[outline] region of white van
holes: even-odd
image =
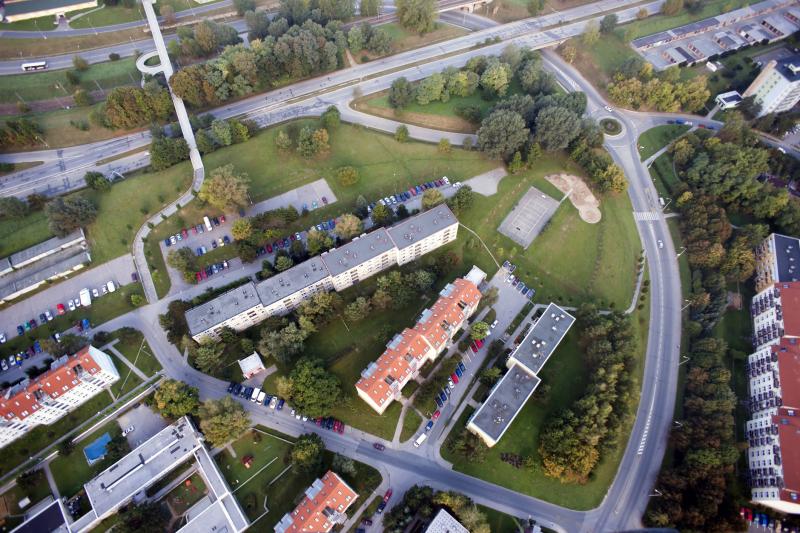
[[[415,447],[419,447],[427,438],[427,434],[423,433],[414,441],[414,445]]]
[[[213,227],[210,220],[208,216],[204,216],[203,220],[206,227],[207,231],[212,231],[213,229]]]
[[[83,288],[79,293],[79,301],[81,306],[91,306],[91,296],[90,292],[88,288]]]
[[[262,404],[263,404],[264,400],[266,397],[266,393],[265,391],[261,391],[259,394],[257,399],[255,403]]]
[[[259,387],[255,387],[252,393],[250,400],[254,403],[258,401],[258,397],[261,392],[262,392],[260,388]]]
[[[113,281],[108,281],[106,286],[109,293],[111,293],[115,292],[116,288],[116,287]]]

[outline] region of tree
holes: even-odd
[[[684,5],[684,0],[666,0],[664,4],[662,5],[661,12],[663,15],[670,16],[676,15],[678,13],[683,9]]]
[[[58,197],[45,204],[45,213],[48,219],[48,226],[51,232],[57,236],[62,237],[79,228],[87,225],[93,222],[97,215],[97,210],[92,201],[82,195],[74,195],[76,196]]]
[[[190,150],[184,138],[164,138],[154,138],[151,144],[150,148],[151,166],[153,170],[162,170],[176,164],[181,161],[189,159]]]
[[[347,240],[363,232],[363,224],[361,220],[354,215],[348,213],[339,217],[333,232],[342,239]]]
[[[329,139],[327,130],[323,128],[314,130],[308,126],[304,126],[300,131],[297,144],[298,153],[304,157],[308,158],[318,155],[327,153],[330,148],[328,143]]]
[[[477,134],[477,144],[480,150],[486,152],[490,157],[495,158],[507,157],[512,154],[524,144],[528,137],[529,131],[522,116],[515,112],[507,110],[499,110],[491,113],[487,118],[483,120]]]
[[[438,144],[437,149],[439,153],[444,154],[448,154],[452,152],[452,147],[449,139],[445,138],[441,138]]]
[[[540,111],[535,120],[535,135],[536,141],[541,145],[544,150],[553,151],[566,148],[569,144],[580,132],[580,120],[578,116],[568,109],[562,107],[551,106]]]
[[[147,303],[146,299],[141,295],[136,293],[134,293],[130,295],[130,301],[132,306],[135,307],[139,307]]]
[[[75,55],[72,62],[76,70],[83,72],[89,69],[89,62],[79,55]]]
[[[345,166],[337,169],[336,173],[337,179],[342,186],[348,187],[356,184],[359,179],[359,175],[357,169],[351,166]]]
[[[449,207],[457,214],[472,207],[474,203],[474,194],[470,186],[466,185],[462,185],[455,194],[448,201]]]
[[[391,222],[393,218],[392,211],[386,206],[378,203],[372,211],[371,216],[374,225],[378,226],[382,226],[387,224]]]
[[[166,4],[160,7],[160,13],[163,19],[164,25],[170,26],[176,24],[177,20],[175,13],[174,7],[168,4]]]
[[[29,206],[26,202],[15,197],[2,197],[0,200],[0,217],[7,219],[17,219],[25,217],[29,212]]]
[[[221,367],[223,362],[224,344],[217,342],[209,342],[199,346],[196,350],[195,357],[195,364],[199,370],[208,374],[212,374]]]
[[[313,434],[302,434],[296,441],[290,453],[291,460],[293,468],[298,472],[315,473],[322,466],[323,453],[325,449],[324,444],[320,436],[312,433]]]
[[[526,5],[529,15],[534,16],[539,15],[544,7],[544,0],[528,0]]]
[[[618,16],[612,13],[607,15],[602,18],[600,25],[600,31],[605,34],[611,34],[616,27],[618,23]]]
[[[484,369],[480,374],[479,380],[485,385],[490,388],[499,380],[502,374],[501,369],[495,366],[491,366],[491,367]]]
[[[408,30],[413,31],[421,35],[429,32],[435,29],[437,16],[435,0],[399,0],[395,2],[397,15],[400,25]]]
[[[287,256],[283,255],[276,258],[275,263],[275,270],[278,272],[282,272],[291,268],[294,264],[293,260]]]
[[[444,202],[445,200],[443,194],[437,189],[426,189],[422,196],[422,206],[423,210],[427,210],[432,208]]]
[[[192,282],[194,279],[194,274],[197,270],[196,256],[189,247],[184,246],[180,248],[170,250],[167,256],[167,265],[179,271],[187,282]]]
[[[585,27],[584,32],[581,36],[581,40],[584,45],[588,47],[593,46],[599,41],[600,35],[600,25],[596,22],[592,21],[587,23]]]
[[[388,101],[391,107],[395,109],[402,109],[411,104],[415,97],[415,90],[411,83],[404,76],[393,80],[388,93]]]
[[[130,504],[124,507],[119,510],[119,520],[114,528],[114,532],[125,533],[140,533],[143,531],[163,531],[169,523],[170,514],[161,502],[146,502],[138,504]]]
[[[638,10],[636,15],[637,19],[642,20],[648,17],[649,15],[647,8],[643,7]]]
[[[494,61],[489,64],[480,77],[480,86],[486,91],[493,95],[504,96],[512,77],[512,72],[511,68],[508,64],[498,61]]]
[[[463,458],[472,463],[481,463],[485,461],[486,455],[488,449],[484,442],[476,435],[466,429],[462,429],[456,438],[451,441],[448,446],[452,452],[462,456]]]
[[[251,236],[253,232],[253,228],[251,219],[244,217],[245,218],[240,218],[234,221],[231,228],[231,233],[234,239],[240,241],[247,240]]]
[[[85,107],[90,105],[94,102],[89,92],[84,89],[77,89],[73,94],[73,99],[76,105],[81,107]]]
[[[337,473],[351,476],[355,476],[357,473],[357,469],[354,460],[346,456],[337,453],[333,455],[332,468]]]
[[[559,45],[558,49],[564,60],[571,64],[573,63],[577,56],[577,47],[573,39],[568,39]]]
[[[334,239],[326,232],[321,232],[313,228],[307,235],[307,250],[310,256],[315,256],[320,254],[323,252],[328,250],[334,246]]]
[[[186,415],[195,413],[199,405],[199,401],[198,388],[190,386],[183,382],[172,379],[167,379],[157,388],[154,394],[154,405],[159,411],[161,415],[166,417],[176,419]]]
[[[394,136],[396,141],[403,143],[409,141],[409,131],[406,125],[403,124],[397,127],[396,131]]]
[[[378,0],[360,0],[359,7],[359,12],[361,16],[369,17],[378,15],[380,4]]]
[[[356,53],[360,52],[365,46],[365,36],[362,30],[362,26],[353,26],[349,31],[347,35],[348,41],[348,45],[352,53]]]
[[[351,322],[357,322],[362,320],[368,316],[371,310],[371,303],[365,298],[361,296],[357,298],[346,307],[344,313],[346,319]]]
[[[230,210],[248,205],[249,177],[245,172],[236,173],[232,163],[212,170],[210,176],[205,179],[198,196],[202,200],[222,210]]]
[[[292,146],[292,142],[288,134],[284,130],[280,130],[277,134],[275,140],[275,144],[279,151],[283,152],[287,152],[291,150]]]
[[[221,146],[228,146],[233,143],[233,139],[230,124],[226,121],[217,119],[212,122],[211,129],[215,138]]]
[[[300,412],[314,418],[328,415],[333,408],[337,405],[341,392],[339,379],[324,368],[318,359],[301,358],[297,363],[290,374],[291,389],[290,402]]]
[[[487,323],[482,321],[478,321],[471,325],[470,337],[474,340],[481,340],[487,337],[489,333],[490,329]]]
[[[247,430],[251,424],[249,416],[241,404],[227,396],[219,400],[207,400],[200,405],[198,412],[200,420],[200,428],[207,440],[213,447],[217,447],[237,438]]]
[[[94,190],[101,191],[105,191],[111,189],[111,184],[102,173],[93,171],[89,171],[84,176],[84,181],[88,187]]]
[[[522,170],[524,165],[522,159],[520,151],[516,151],[511,161],[508,165],[508,169],[511,174],[516,174]]]
[[[271,331],[266,328],[262,330],[261,339],[258,344],[259,352],[267,356],[272,356],[278,361],[285,364],[302,351],[304,347],[304,342],[309,333],[292,322],[279,331]]]
[[[329,106],[326,111],[321,114],[320,120],[322,127],[328,131],[331,131],[335,129],[340,125],[341,121],[341,116],[339,110],[334,106]]]
[[[421,105],[426,105],[435,101],[444,100],[445,79],[440,73],[435,73],[423,79],[419,83],[415,92],[416,102]]]
[[[237,16],[242,17],[248,11],[255,11],[256,7],[255,0],[234,0],[233,4],[236,10]],[[164,8],[162,6],[161,12],[162,16]]]

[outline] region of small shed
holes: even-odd
[[[249,379],[260,372],[264,371],[265,367],[260,355],[256,352],[252,352],[254,353],[243,359],[237,360],[245,380]]]

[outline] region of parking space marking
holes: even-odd
[[[519,244],[527,248],[541,231],[557,209],[559,202],[535,188],[531,187],[501,223],[498,230]]]

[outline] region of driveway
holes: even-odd
[[[320,207],[334,203],[337,199],[332,190],[325,179],[320,179],[313,182],[255,204],[251,208],[247,210],[247,215],[252,216],[264,212],[290,206],[294,206],[298,212],[302,212],[304,205],[311,211],[315,202]],[[328,204],[323,201],[324,197]]]
[[[132,282],[131,275],[135,270],[132,255],[125,255],[110,261],[79,272],[75,275],[0,311],[0,331],[4,332],[9,341],[17,336],[16,329],[17,325],[33,318],[39,321],[39,314],[48,309],[56,317],[56,304],[62,303],[66,304],[67,300],[78,298],[78,292],[84,288],[100,290],[109,281],[114,281],[117,286],[125,285]]]
[[[123,431],[129,427],[135,428],[126,437],[132,449],[153,436],[168,425],[166,420],[142,403],[121,415],[116,419],[120,427]]]

